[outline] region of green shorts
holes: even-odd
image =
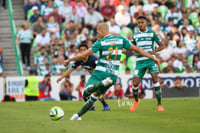
[[[108,77],[110,77],[113,81],[114,82],[110,85],[102,88],[98,88],[96,91],[96,93],[100,95],[105,94],[108,89],[116,82],[117,78],[117,77],[116,75],[112,75],[108,73],[96,70],[95,70],[90,77],[87,82],[85,86],[85,88],[89,85],[90,85],[100,82]]]
[[[136,66],[134,72],[134,77],[138,77],[143,78],[144,75],[147,69],[149,69],[149,72],[152,73],[159,73],[159,69],[156,63],[154,62],[152,61],[154,60],[148,59],[147,60],[139,61],[136,62]]]

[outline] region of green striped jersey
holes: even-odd
[[[120,60],[123,48],[128,49],[131,47],[131,42],[124,38],[125,37],[117,36],[109,34],[102,39],[98,40],[92,45],[91,49],[95,54],[98,50],[100,55],[96,68],[94,69],[96,70],[106,72],[110,74],[117,75],[119,68],[120,64]]]
[[[30,29],[24,30],[23,29],[19,31],[17,35],[17,37],[21,38],[20,39],[20,43],[31,43],[31,39],[33,35]]]
[[[146,30],[148,31],[142,32],[140,31],[133,34],[133,44],[143,49],[143,50],[148,52],[149,51],[153,51],[154,49],[154,42],[158,43],[158,42],[162,41],[161,40],[155,32],[151,30]],[[144,59],[149,59],[149,58],[142,56],[138,54],[137,57],[137,61],[146,60]]]

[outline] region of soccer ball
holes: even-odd
[[[64,112],[62,108],[57,106],[53,107],[50,109],[50,118],[53,120],[59,120],[63,118],[64,114]]]

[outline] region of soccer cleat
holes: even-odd
[[[164,111],[164,107],[163,109],[162,105],[158,105],[157,107],[158,111]]]
[[[135,111],[139,102],[140,101],[134,101],[133,105],[130,107],[130,111]]]
[[[113,81],[112,80],[109,76],[108,78],[104,79],[102,82],[104,86],[108,86],[108,85],[112,84]]]
[[[82,120],[81,117],[78,116],[78,114],[74,114],[70,119],[71,120]]]
[[[111,110],[110,106],[104,106],[103,110],[101,111],[110,111]]]

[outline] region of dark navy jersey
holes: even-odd
[[[82,67],[86,69],[93,70],[96,66],[97,62],[97,58],[93,55],[89,55],[88,60],[85,62],[81,61],[83,60],[79,61],[76,61],[72,66],[72,68],[76,69],[77,67],[81,65]]]

